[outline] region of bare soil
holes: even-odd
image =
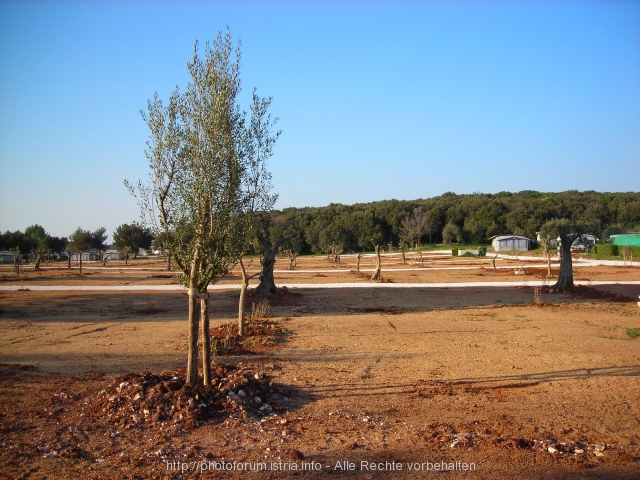
[[[214,291],[211,304],[212,329],[218,346],[212,387],[184,385],[187,343],[186,294],[179,292],[57,292],[28,290],[29,285],[165,285],[175,281],[160,262],[133,261],[116,269],[86,269],[83,276],[65,269],[23,270],[19,280],[9,268],[2,269],[2,285],[24,285],[24,291],[0,291],[0,478],[324,478],[424,478],[449,468],[446,478],[512,479],[640,478],[640,342],[640,309],[636,304],[640,286],[581,287],[571,294],[552,294],[544,289],[537,303],[531,287],[295,289],[272,298],[267,316],[250,321],[247,338],[237,339],[230,324],[237,314],[238,291]],[[497,260],[497,271],[487,259],[439,257],[427,259],[424,267],[403,266],[398,258],[387,258],[382,273],[391,282],[518,281],[515,270],[525,262]],[[323,258],[299,258],[297,271],[276,273],[277,284],[371,282],[355,272],[355,259],[346,256],[339,266]],[[577,267],[574,277],[595,280],[640,280],[638,267]],[[530,279],[545,276],[547,267],[524,269]],[[373,258],[364,258],[360,267],[372,268]],[[222,280],[223,284],[237,283],[238,276]],[[465,270],[439,270],[450,267],[478,267]]]

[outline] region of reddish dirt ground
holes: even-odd
[[[266,318],[254,319],[243,343],[238,344],[228,323],[237,315],[238,291],[214,291],[210,311],[218,347],[212,388],[183,385],[187,343],[186,296],[183,292],[102,292],[0,291],[0,478],[324,478],[425,478],[447,468],[446,478],[511,479],[639,478],[640,466],[640,352],[639,285],[612,285],[590,289],[582,288],[572,295],[542,292],[538,303],[531,287],[300,289],[274,298]],[[127,285],[170,284],[173,280],[160,263],[135,261],[116,270],[86,269],[82,278],[73,270],[22,271],[20,281],[6,268],[0,285]],[[390,259],[382,274],[394,282],[518,281],[511,268],[494,271],[490,260],[441,257],[427,260],[424,269],[403,271],[398,259]],[[339,266],[320,258],[299,258],[297,273],[283,271],[275,276],[279,284],[370,281],[352,272],[327,272],[323,270],[355,269],[355,259],[347,256]],[[575,277],[596,280],[640,280],[638,267],[576,267]],[[434,270],[451,265],[484,267],[476,270]],[[498,260],[496,265],[517,268],[524,262]],[[546,274],[546,269],[528,271],[532,280]],[[360,265],[371,269],[371,257]]]

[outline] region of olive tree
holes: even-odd
[[[70,235],[67,248],[68,250],[68,264],[70,269],[71,255],[75,253],[77,255],[79,263],[79,274],[82,275],[82,255],[92,247],[92,243],[93,237],[91,232],[78,227],[75,232]]]
[[[153,240],[153,236],[148,228],[135,222],[131,224],[125,224],[118,226],[113,235],[113,240],[116,247],[121,253],[127,251],[133,253],[134,260],[141,248],[146,250],[150,248]]]
[[[541,234],[541,238],[553,238],[556,234],[559,238],[558,250],[560,254],[560,267],[557,282],[550,288],[560,291],[570,289],[574,286],[572,265],[571,248],[572,243],[579,235],[582,228],[575,223],[567,219],[552,219],[543,224]]]
[[[273,147],[281,132],[271,133],[278,119],[272,118],[268,112],[272,99],[259,97],[254,89],[251,110],[251,120],[245,132],[244,142],[246,163],[246,174],[244,184],[243,220],[241,224],[240,240],[244,245],[238,259],[241,270],[242,279],[239,299],[238,320],[238,335],[244,336],[245,300],[250,278],[259,274],[248,275],[242,258],[248,247],[247,242],[254,236],[257,222],[256,213],[271,210],[277,199],[277,195],[271,193],[271,175],[266,166],[266,162],[273,154]]]
[[[186,381],[191,384],[198,383],[198,329],[202,326],[203,381],[206,386],[211,383],[211,348],[208,309],[209,304],[208,285],[227,273],[238,260],[243,252],[247,213],[265,198],[269,198],[264,180],[252,178],[252,162],[262,161],[252,154],[252,132],[238,103],[240,88],[240,45],[234,46],[231,35],[219,33],[213,44],[206,43],[203,59],[199,54],[196,40],[192,59],[187,65],[191,81],[183,93],[176,87],[166,106],[155,93],[142,115],[150,130],[146,153],[150,167],[149,183],[140,182],[135,186],[125,182],[131,193],[137,197],[146,223],[156,235],[163,234],[165,246],[181,274],[180,279],[188,289],[189,319],[188,355]]]

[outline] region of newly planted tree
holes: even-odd
[[[208,285],[227,273],[244,251],[247,214],[267,192],[263,192],[264,182],[253,183],[256,179],[251,174],[256,158],[252,156],[251,133],[237,100],[240,89],[239,63],[240,55],[239,45],[235,48],[229,31],[224,37],[220,32],[214,44],[206,44],[203,58],[199,57],[197,41],[192,59],[188,64],[190,82],[184,94],[176,88],[166,107],[156,94],[142,115],[151,132],[146,153],[150,166],[150,183],[138,182],[136,188],[125,181],[132,194],[136,195],[144,215],[154,234],[163,234],[164,246],[181,272],[181,282],[188,287],[189,325],[187,383],[198,383],[198,330],[202,325],[203,383],[208,386],[211,381],[211,345],[209,329],[209,306]]]
[[[543,236],[542,232],[540,241],[543,251],[543,255],[547,260],[547,278],[552,278],[551,261],[551,242],[554,236],[551,232],[547,229]]]
[[[243,337],[245,328],[245,300],[250,278],[259,274],[248,275],[243,262],[243,256],[247,249],[247,244],[254,233],[256,222],[256,213],[271,210],[277,199],[277,195],[271,193],[271,175],[266,167],[267,161],[273,154],[273,147],[281,132],[279,131],[273,133],[273,128],[277,122],[277,118],[271,118],[268,109],[271,103],[271,98],[264,99],[259,97],[254,89],[251,110],[251,120],[249,126],[245,131],[244,139],[246,162],[246,179],[244,183],[244,195],[241,227],[239,242],[244,245],[239,256],[238,262],[241,269],[242,281],[239,299],[238,322],[238,334]]]

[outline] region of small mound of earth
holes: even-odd
[[[212,369],[212,386],[186,384],[183,378],[177,374],[128,373],[116,378],[115,382],[99,393],[91,407],[92,416],[101,417],[122,428],[142,428],[159,424],[190,428],[197,427],[202,422],[208,419],[221,419],[234,412],[248,418],[259,418],[285,410],[290,400],[283,388],[274,383],[267,375],[242,366],[224,365],[214,365]]]
[[[270,294],[266,299],[271,307],[288,306],[296,306],[301,305],[304,296],[298,292],[292,292],[285,286],[283,286],[275,293]],[[257,293],[254,289],[247,292],[247,299],[249,304],[254,303],[258,304],[265,299],[261,293]]]
[[[269,319],[265,318],[252,320],[248,316],[245,325],[245,336],[239,336],[237,323],[226,323],[214,328],[209,329],[215,355],[222,356],[252,354],[279,347],[283,343],[286,332],[279,321]]]

